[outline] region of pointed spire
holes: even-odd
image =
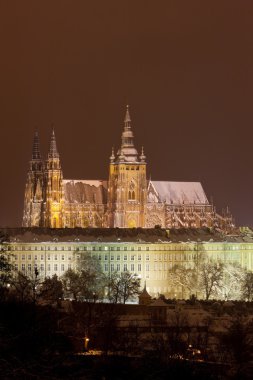
[[[112,148],[112,153],[110,157],[110,162],[113,163],[115,159],[114,148],[113,146]]]
[[[125,130],[127,130],[131,128],[131,120],[129,110],[129,105],[127,105],[126,108],[126,112],[124,121],[125,125]]]
[[[146,158],[145,154],[144,153],[144,148],[142,145],[142,151],[140,157],[141,162],[145,162]]]
[[[39,138],[38,131],[36,130],[34,135],[33,144],[32,156],[32,160],[41,160],[41,156],[39,146]]]
[[[49,152],[48,154],[48,158],[59,158],[59,154],[57,149],[56,140],[55,136],[54,127],[52,127],[52,131],[51,136]]]

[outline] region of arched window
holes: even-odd
[[[136,192],[132,191],[132,198],[130,199],[135,200],[135,193]]]
[[[130,190],[128,193],[128,199],[131,200],[132,199],[132,195]]]

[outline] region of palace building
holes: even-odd
[[[110,158],[108,180],[99,180],[65,179],[63,173],[54,130],[52,132],[47,160],[43,160],[40,152],[38,132],[35,133],[32,154],[26,183],[23,218],[23,227],[76,228],[74,227],[111,228],[117,227],[124,228],[151,228],[158,226],[164,228],[213,227],[225,231],[230,231],[234,226],[233,219],[228,210],[221,215],[217,213],[214,205],[209,202],[200,182],[153,181],[147,179],[146,169],[147,165],[143,147],[140,155],[134,145],[134,138],[131,126],[131,120],[128,106],[127,106],[120,148],[115,154],[113,149]]]
[[[232,235],[225,234],[214,229],[202,228],[163,229],[159,228],[150,229],[138,228],[133,229],[107,228],[64,228],[60,229],[44,228],[1,228],[0,233],[0,247],[10,258],[16,272],[20,271],[28,276],[33,276],[36,268],[42,280],[55,274],[60,278],[67,269],[78,269],[79,261],[86,255],[97,259],[104,273],[108,276],[115,272],[123,272],[127,271],[138,276],[141,280],[142,288],[146,282],[148,292],[153,296],[161,294],[171,298],[187,298],[191,295],[188,289],[181,286],[176,286],[171,282],[170,273],[176,267],[192,268],[203,259],[230,265],[238,265],[249,271],[253,271],[253,232],[250,228],[245,231],[237,231]],[[238,299],[238,293],[230,294],[231,299]],[[203,298],[203,294],[198,293],[198,298]]]

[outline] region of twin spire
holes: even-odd
[[[48,155],[48,159],[55,158],[59,158],[59,154],[57,148],[55,135],[54,128],[52,128],[50,143],[50,145]],[[36,129],[34,136],[33,143],[32,156],[32,160],[42,160],[42,157],[40,152],[39,143],[39,137],[38,132]]]

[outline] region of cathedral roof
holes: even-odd
[[[65,200],[70,203],[78,203],[105,204],[107,201],[107,181],[99,180],[63,180],[63,184]]]
[[[163,181],[150,181],[149,188],[152,186],[157,194],[160,202],[165,202],[171,204],[171,203],[176,204],[209,204],[208,200],[202,186],[200,182],[185,182]]]

